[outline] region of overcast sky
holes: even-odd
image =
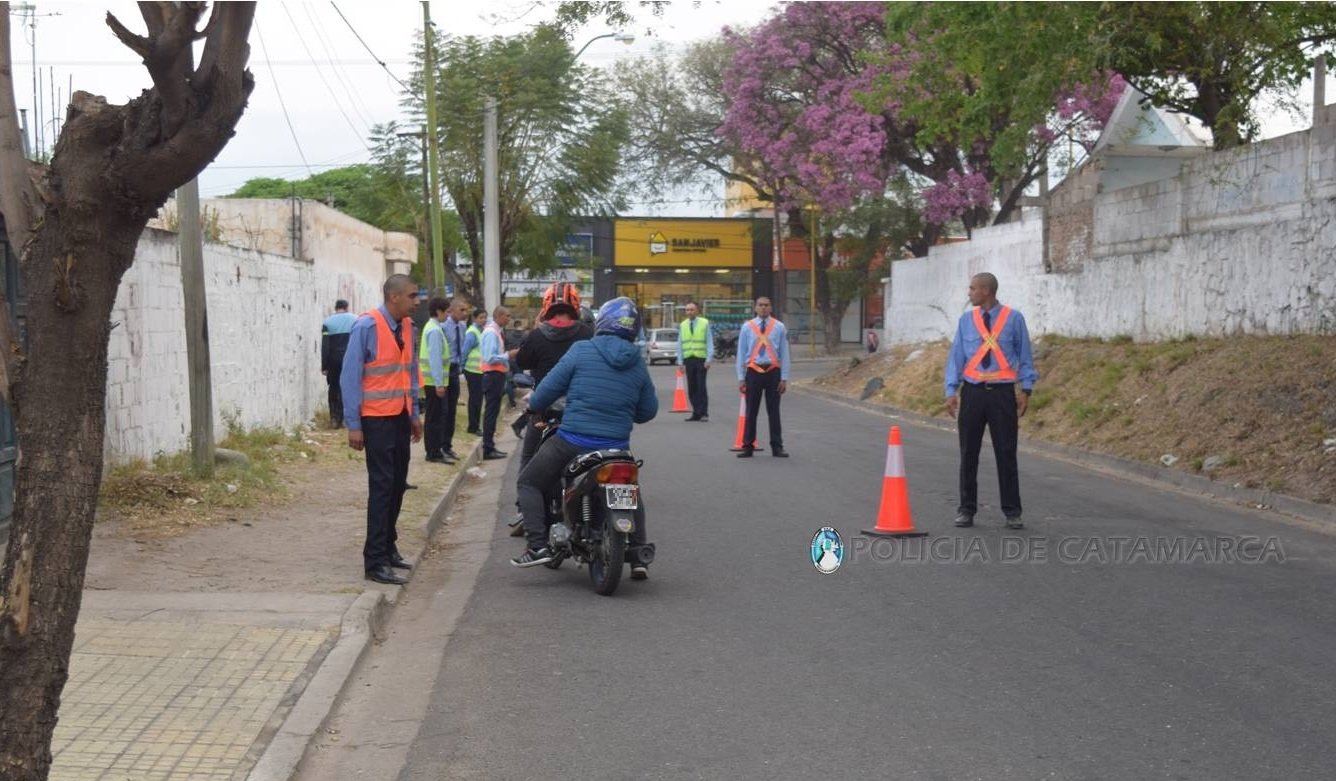
[[[335,3],[259,3],[251,38],[250,67],[257,84],[234,138],[200,178],[202,197],[226,195],[252,177],[304,178],[307,174],[367,160],[366,138],[372,125],[400,118],[400,87],[354,36],[349,23],[394,76],[407,81],[414,35],[423,27],[420,2],[343,0]],[[114,38],[104,19],[108,10],[137,33],[145,29],[134,2],[35,3],[36,57],[40,78],[40,112],[48,150],[53,142],[52,103],[61,117],[71,88],[105,96],[110,102],[121,103],[139,94],[151,81],[137,57]],[[580,58],[584,64],[601,65],[648,52],[656,43],[643,33],[652,26],[656,38],[676,45],[715,35],[723,25],[751,26],[767,16],[773,0],[730,0],[726,3],[675,1],[660,20],[645,13],[631,29],[638,39],[630,46],[607,38],[593,43]],[[446,34],[517,34],[552,15],[551,5],[517,0],[488,0],[484,2],[436,2],[431,5],[433,22]],[[32,19],[10,4],[17,107],[28,110],[29,126],[35,128]],[[574,37],[574,47],[610,29],[598,22]],[[283,115],[285,104],[292,131]]]
[[[301,179],[310,173],[368,160],[366,141],[371,125],[399,118],[400,87],[354,36],[350,24],[393,75],[407,81],[413,37],[422,24],[421,3],[402,0],[281,3],[268,0],[259,4],[252,33],[250,66],[257,84],[236,134],[214,164],[201,174],[201,194],[206,197],[226,195],[254,176]],[[17,106],[28,110],[30,128],[37,125],[33,109],[33,22],[40,79],[40,112],[48,149],[52,143],[51,106],[56,103],[60,117],[71,87],[104,96],[111,102],[125,102],[150,85],[148,75],[134,54],[116,40],[103,20],[108,9],[132,30],[143,31],[143,23],[133,2],[36,3],[34,19],[11,3],[14,69]],[[659,20],[643,12],[632,30],[638,37],[630,46],[606,38],[593,43],[580,58],[585,64],[602,65],[650,51],[656,40],[678,45],[715,35],[725,25],[750,26],[771,15],[774,0],[676,1]],[[478,0],[432,3],[432,20],[447,34],[515,34],[551,16],[553,3],[541,5],[530,0]],[[1267,137],[1308,126],[1306,119],[1295,121],[1274,112],[1268,114]],[[719,214],[718,208],[702,203],[669,207],[656,213]],[[574,37],[575,47],[610,29],[597,22]],[[1312,89],[1305,84],[1300,97],[1307,103]],[[651,209],[632,204],[633,213],[652,213]],[[280,94],[292,126],[284,118]],[[652,26],[654,38],[643,35]]]

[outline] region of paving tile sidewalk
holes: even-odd
[[[53,747],[53,781],[165,781],[169,779],[242,779],[338,636],[341,619],[357,595],[193,594],[139,594],[120,592],[90,592],[85,595]]]

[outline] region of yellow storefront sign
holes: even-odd
[[[614,221],[614,265],[618,267],[694,267],[731,268],[752,266],[753,253],[752,220],[705,219],[689,220],[618,219]]]

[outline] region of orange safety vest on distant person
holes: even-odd
[[[1002,305],[996,320],[993,324],[991,333],[986,329],[980,306],[973,309],[973,322],[982,340],[982,344],[966,365],[963,374],[967,380],[977,383],[998,383],[1015,382],[1018,374],[1009,364],[997,341],[1012,310],[1008,307]],[[995,369],[985,371],[978,367],[990,350],[992,352]]]
[[[400,324],[403,346],[399,347],[386,319],[378,308],[363,314],[374,317],[376,330],[376,358],[364,366],[362,381],[363,400],[360,408],[362,417],[393,417],[405,412],[411,415],[413,411],[413,401],[411,397],[412,372],[418,371],[412,359],[412,320],[406,317]]]
[[[505,343],[504,334],[501,328],[494,321],[488,323],[483,330],[490,331],[496,334],[501,352],[505,353]],[[499,362],[494,363],[480,362],[480,370],[483,372],[495,371],[506,372],[509,368],[508,364]]]
[[[746,366],[759,372],[763,372],[781,368],[777,353],[769,338],[770,334],[774,332],[776,320],[770,317],[764,334],[753,320],[748,321],[748,325],[752,330],[756,338]],[[755,362],[763,348],[767,351],[770,357],[770,366],[762,366]]]

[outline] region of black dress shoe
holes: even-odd
[[[452,448],[448,448],[441,452],[448,459],[453,459],[457,461],[461,458]]]
[[[480,430],[474,429],[468,429],[467,432],[468,434],[480,436],[481,434]]]
[[[495,460],[507,458],[508,454],[503,451],[492,449],[494,450],[485,451],[483,455],[483,460]]]
[[[405,585],[408,581],[396,573],[387,565],[379,565],[381,566],[366,570],[365,575],[366,579],[376,582],[389,585]]]
[[[789,453],[781,447],[779,448],[772,448],[772,456],[779,458],[789,458]]]
[[[708,419],[708,415],[703,414],[698,418],[699,422],[708,422],[709,418]]]
[[[393,568],[407,570],[412,570],[414,566],[398,554],[394,554],[390,560],[390,566]]]
[[[737,458],[753,458],[753,449],[749,448],[744,448],[741,452],[737,453]]]
[[[701,418],[696,416],[691,416],[682,420],[685,422],[697,422],[701,420]]]
[[[413,490],[418,488],[419,487],[415,485],[410,483],[406,483],[405,485],[405,489],[408,490]]]
[[[973,526],[973,517],[974,516],[962,513],[955,518],[954,525],[957,527],[964,528]]]
[[[1020,516],[1016,516],[1011,518],[1007,518],[1005,522],[1005,528],[1012,530],[1024,529],[1024,525]]]
[[[437,455],[426,456],[425,460],[430,463],[441,463],[443,464],[448,463],[446,458],[442,456]]]

